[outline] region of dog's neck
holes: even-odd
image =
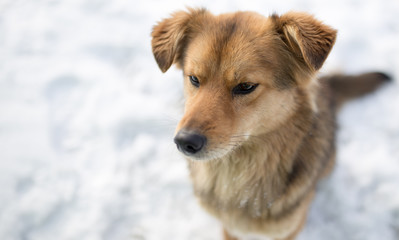
[[[288,203],[279,202],[280,197],[289,193],[291,188],[295,187],[295,180],[308,176],[295,175],[296,172],[307,173],[306,171],[296,171],[296,168],[306,168],[306,164],[301,159],[301,150],[309,139],[314,121],[314,114],[310,106],[302,105],[298,111],[298,116],[292,117],[290,121],[286,123],[277,130],[262,135],[251,137],[227,157],[207,162],[197,162],[189,161],[189,166],[194,186],[194,190],[202,203],[208,210],[215,209],[241,208],[245,209],[255,217],[278,214],[279,205]],[[305,194],[308,186],[305,186],[303,192]]]

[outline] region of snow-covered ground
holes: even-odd
[[[339,30],[338,41],[321,73],[339,71],[354,73],[370,70],[381,70],[392,74],[394,82],[375,93],[346,105],[339,116],[338,163],[332,178],[323,183],[311,210],[307,226],[299,238],[303,240],[394,240],[399,238],[399,4],[396,0],[277,1],[253,0],[244,1],[232,0],[174,1],[151,0],[144,1],[108,0],[1,0],[0,5],[0,240],[128,240],[158,240],[162,239],[185,240],[221,240],[220,224],[200,209],[192,193],[185,162],[177,152],[172,141],[174,128],[181,114],[182,99],[181,73],[174,68],[162,75],[153,58],[150,47],[150,32],[153,25],[173,11],[190,6],[203,6],[215,13],[240,10],[254,10],[266,15],[274,12],[283,13],[289,10],[298,10],[310,12]]]

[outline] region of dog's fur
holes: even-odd
[[[173,63],[183,69],[186,101],[184,115],[177,127],[177,132],[184,130],[206,136],[207,141],[203,150],[187,157],[195,192],[202,206],[221,221],[225,229],[225,239],[242,239],[246,236],[266,236],[273,239],[294,239],[305,223],[307,212],[315,191],[315,186],[320,178],[327,175],[333,168],[335,156],[335,118],[336,106],[353,97],[362,95],[376,88],[387,78],[384,74],[373,73],[357,76],[335,76],[318,80],[315,76],[327,57],[336,40],[336,31],[307,14],[292,12],[280,16],[274,15],[267,18],[252,12],[240,12],[215,16],[202,8],[177,12],[154,27],[152,34],[152,47],[155,58],[161,70],[165,73]],[[259,84],[253,92],[243,95],[232,94],[232,88],[243,82]],[[190,76],[197,76],[200,86],[195,88],[190,81]]]

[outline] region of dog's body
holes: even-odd
[[[215,16],[204,10],[191,10],[187,12],[179,12],[161,22],[154,28],[152,46],[157,63],[164,73],[174,62],[183,69],[185,78],[185,114],[178,126],[175,141],[179,149],[187,156],[195,193],[204,208],[221,220],[225,228],[225,239],[243,239],[247,236],[264,236],[274,239],[294,239],[306,221],[307,210],[315,192],[315,186],[320,178],[327,175],[333,167],[335,156],[335,122],[336,102],[340,104],[347,99],[364,94],[374,89],[385,80],[386,76],[376,73],[354,77],[346,84],[344,80],[350,78],[342,76],[317,80],[315,75],[326,59],[335,41],[336,31],[306,14],[292,13],[266,18],[253,12],[242,12]],[[337,91],[364,78],[367,87],[358,91],[348,91],[343,94]]]

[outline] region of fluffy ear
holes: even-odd
[[[169,69],[172,64],[181,60],[183,52],[194,26],[198,21],[198,18],[208,12],[204,9],[188,9],[188,12],[182,11],[177,12],[173,14],[170,18],[165,19],[157,24],[153,29],[152,34],[152,50],[156,61],[160,69],[165,72]]]
[[[311,69],[316,70],[320,69],[327,57],[335,42],[337,31],[315,19],[313,16],[303,13],[290,12],[281,16],[273,15],[272,18],[274,21],[277,31],[290,50],[297,56],[301,57]]]

